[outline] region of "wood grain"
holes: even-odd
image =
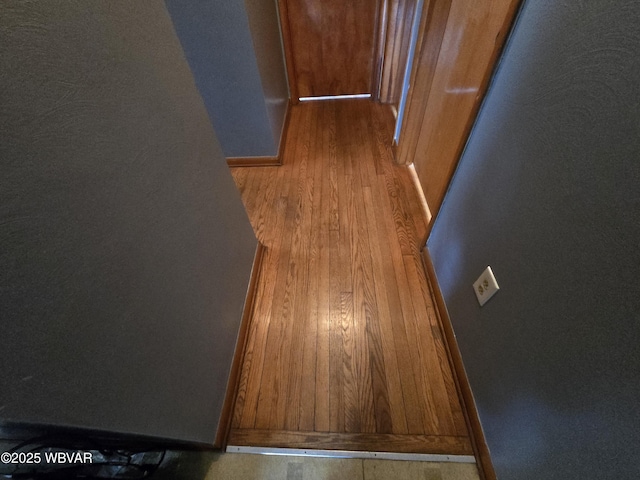
[[[392,104],[398,109],[408,56],[412,26],[416,10],[417,0],[388,0],[388,18],[385,31],[380,34],[385,35],[384,48],[384,56],[382,68],[379,98],[381,102]]]
[[[310,2],[303,0],[280,0],[286,58],[290,69],[289,78],[292,89],[292,96],[298,97],[371,93],[374,61],[375,26],[377,20],[378,2],[367,0],[355,0],[348,2],[340,0],[325,0],[321,2]]]
[[[422,451],[418,438],[440,452],[450,445],[455,452],[468,439],[460,405],[420,259],[420,240],[427,229],[408,168],[392,163],[390,149],[393,119],[388,107],[364,100],[301,103],[294,107],[282,167],[232,168],[255,232],[267,249],[243,366],[241,395],[237,399],[231,436],[258,445],[273,432],[303,444],[296,432],[314,432],[347,444],[362,441],[359,449],[368,449],[377,437],[391,451]]]
[[[292,44],[292,35],[289,21],[288,0],[277,0],[278,10],[284,50],[288,81],[290,98],[290,105],[294,105],[298,103],[299,100],[298,85],[295,71]]]
[[[435,217],[439,209],[484,95],[501,50],[521,0],[501,0],[490,2],[473,2],[466,0],[430,0],[424,7],[427,14],[421,24],[420,43],[411,77],[412,91],[409,96],[398,147],[398,160],[402,165],[413,162],[431,213]]]
[[[409,165],[415,161],[417,144],[427,105],[445,31],[451,6],[451,0],[425,0],[421,17],[415,53],[410,80],[410,84],[397,151],[396,158],[399,164]]]
[[[371,451],[406,453],[460,455],[472,455],[473,453],[468,437],[409,435],[377,434],[360,434],[276,431],[254,430],[238,430],[231,433],[229,440],[229,445],[240,446],[260,445],[265,447],[282,448],[313,448],[327,450]]]

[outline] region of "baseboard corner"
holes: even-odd
[[[453,328],[437,278],[434,266],[426,245],[421,249],[421,255],[430,290],[435,301],[436,311],[445,342],[445,348],[452,367],[454,379],[471,439],[472,447],[477,460],[477,464],[481,480],[498,480],[493,465],[469,382],[464,366]]]
[[[231,428],[236,399],[240,382],[241,370],[248,337],[249,326],[251,321],[256,301],[257,290],[263,260],[266,249],[262,243],[258,241],[248,285],[237,341],[224,400],[223,407],[213,447],[218,448],[225,449]]]

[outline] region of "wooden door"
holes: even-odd
[[[382,27],[384,39],[383,62],[381,73],[379,99],[381,103],[387,103],[393,105],[397,110],[399,106],[410,47],[413,24],[418,0],[386,0],[386,8],[385,23]]]
[[[397,149],[397,161],[401,164],[414,163],[416,171],[432,216],[432,224],[437,214],[469,134],[498,58],[514,19],[521,0],[493,0],[489,2],[479,2],[472,0],[425,0],[411,78],[411,83]]]
[[[292,98],[332,95],[367,94],[372,93],[372,86],[377,17],[379,1],[373,0],[279,0],[280,11]]]

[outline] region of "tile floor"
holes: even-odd
[[[165,479],[214,480],[381,480],[393,479],[404,480],[480,480],[475,464],[421,462],[357,459],[341,459],[243,454],[203,452],[172,452],[168,453],[163,465],[152,478],[159,480]]]

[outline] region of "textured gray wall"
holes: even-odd
[[[244,302],[256,241],[163,2],[61,1],[3,3],[0,9],[0,233],[0,420],[75,426],[211,443],[215,435]]]
[[[198,87],[217,133],[224,153],[228,157],[261,156],[276,156],[284,115],[282,107],[288,97],[282,52],[279,45],[274,45],[270,37],[279,36],[278,26],[272,17],[265,17],[260,22],[263,28],[255,33],[255,40],[265,40],[264,44],[255,50],[244,0],[166,0],[166,4],[183,47]],[[260,71],[257,54],[266,56],[267,63],[279,56],[281,65],[272,64],[271,71]]]
[[[525,5],[471,137],[428,244],[455,329],[499,480],[639,478],[640,462],[640,187],[640,2],[630,0],[615,2],[565,2],[528,0]],[[477,306],[471,284],[489,263],[502,289],[481,309]]]
[[[282,137],[282,133],[289,96],[286,71],[277,4],[277,0],[244,0],[245,4],[258,66],[260,73],[267,111],[273,136],[278,144]]]

